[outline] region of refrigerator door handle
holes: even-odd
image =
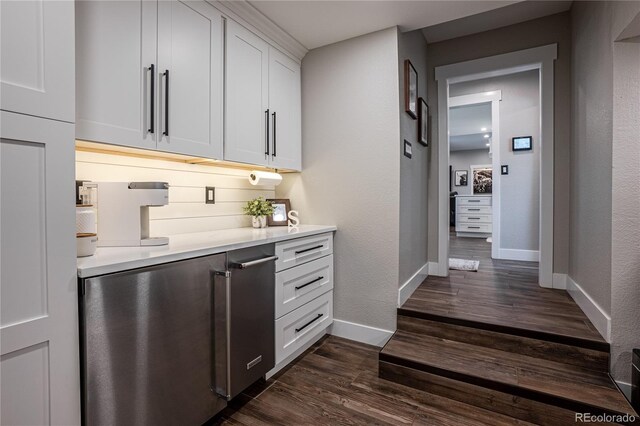
[[[228,271],[213,271],[213,281],[214,285],[213,294],[213,316],[212,321],[214,353],[213,384],[212,388],[218,395],[226,400],[230,400],[230,334],[230,287],[231,273]]]

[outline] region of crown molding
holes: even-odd
[[[267,41],[279,47],[290,56],[300,62],[308,52],[307,48],[294,38],[245,0],[206,0],[211,4],[218,9],[224,14],[251,30],[257,31],[259,36],[267,39]]]

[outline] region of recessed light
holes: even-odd
[[[486,129],[488,128],[484,127],[480,129],[482,130],[480,131],[484,132],[488,130]]]
[[[483,136],[485,139],[490,137],[490,135],[488,134],[486,134]]]
[[[489,147],[490,145],[490,143],[486,143],[486,146]]]

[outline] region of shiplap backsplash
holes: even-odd
[[[168,206],[149,208],[151,236],[162,236],[251,226],[250,218],[242,214],[242,207],[246,201],[258,197],[275,198],[275,188],[271,186],[252,186],[247,178],[250,171],[205,165],[199,165],[94,152],[76,151],[76,179],[81,180],[117,182],[132,181],[161,181],[170,183]],[[205,186],[215,186],[215,204],[205,204]]]

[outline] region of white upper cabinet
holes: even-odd
[[[159,117],[159,128],[158,150],[221,159],[223,131],[222,115],[223,103],[223,32],[222,15],[214,8],[203,2],[159,1],[158,6],[158,27]]]
[[[76,138],[140,148],[156,149],[157,123],[154,116],[157,66],[156,51],[157,15],[157,3],[146,1],[77,1],[76,6],[76,40],[77,60],[76,64],[77,112]]]
[[[77,138],[87,140],[140,148],[152,149],[211,158],[222,158],[223,51],[223,33],[222,16],[217,10],[203,1],[84,1],[78,2],[77,19]]]
[[[272,131],[271,138],[271,151],[270,166],[276,168],[301,170],[301,92],[300,65],[276,49],[271,47],[269,58],[269,106],[272,120],[271,127]]]
[[[42,0],[26,0],[24,1],[0,1],[0,38],[1,42],[0,77],[0,109],[17,113],[70,122],[75,122],[74,100],[74,24],[73,19],[74,1],[53,2]]]
[[[234,161],[265,166],[269,166],[270,150],[270,139],[267,127],[270,121],[270,116],[268,110],[268,87],[269,47],[266,42],[235,22],[228,20],[226,35],[226,100],[225,119],[226,125],[225,148],[224,159],[230,161]]]
[[[227,24],[226,75],[226,117],[225,160],[241,162],[269,167],[301,170],[301,112],[300,65],[239,24],[229,20]]]

